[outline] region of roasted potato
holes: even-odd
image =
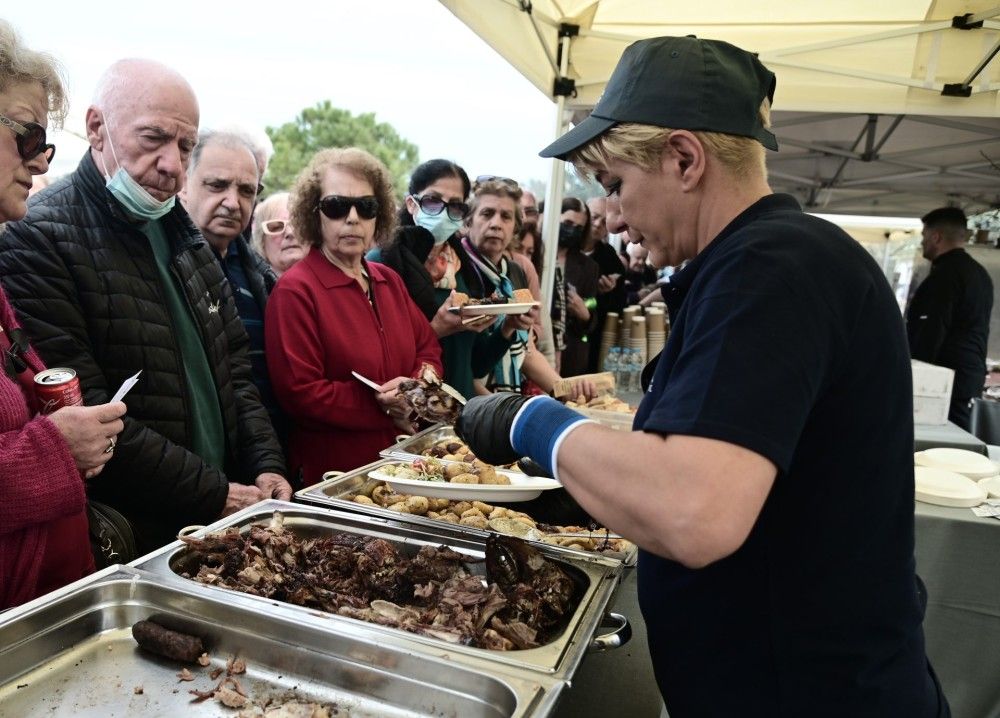
[[[375,503],[371,498],[362,494],[358,494],[352,499],[356,503],[368,505],[374,505]]]
[[[475,515],[471,515],[460,519],[459,524],[481,529],[486,529],[488,526],[488,522],[486,518],[477,512]]]
[[[404,501],[408,513],[419,515],[425,514],[429,509],[429,502],[427,498],[422,496],[411,496]]]
[[[466,484],[477,484],[481,483],[480,478],[474,474],[468,473],[461,473],[450,479],[451,483]]]

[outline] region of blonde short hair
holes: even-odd
[[[269,196],[258,204],[254,212],[251,239],[251,247],[262,256],[266,256],[264,248],[264,225],[275,216],[282,201],[288,202],[290,196],[288,192],[280,192]]]
[[[303,241],[314,247],[319,247],[323,244],[318,200],[322,197],[321,183],[325,174],[331,168],[340,168],[368,181],[378,202],[374,240],[380,246],[390,237],[395,225],[395,204],[391,174],[383,163],[365,150],[354,147],[325,149],[318,152],[298,175],[290,192],[289,214],[296,233]]]
[[[38,83],[42,87],[47,99],[49,114],[55,127],[61,126],[68,112],[69,106],[62,69],[59,63],[50,55],[31,50],[25,46],[14,29],[8,22],[0,20],[0,92],[6,92],[12,85],[24,83]]]
[[[569,159],[583,176],[591,176],[596,170],[606,167],[609,158],[631,163],[651,172],[659,163],[666,142],[675,129],[636,123],[622,123],[612,127],[601,135],[574,152]],[[695,136],[710,155],[714,156],[719,162],[735,179],[744,180],[760,175],[766,179],[765,149],[759,141],[753,138],[715,132],[693,131]],[[765,98],[759,110],[762,127],[770,127],[770,102]]]

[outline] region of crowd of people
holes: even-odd
[[[722,42],[661,37],[629,46],[592,116],[544,151],[595,177],[608,196],[562,199],[556,239],[540,235],[545,208],[514,179],[492,175],[471,176],[453,160],[433,159],[415,168],[399,203],[386,165],[361,148],[329,148],[315,153],[290,190],[259,201],[268,151],[244,131],[202,129],[196,95],[182,75],[157,61],[118,60],[101,77],[85,116],[88,147],[76,170],[26,199],[55,154],[45,132],[67,109],[64,86],[54,60],[24,46],[12,28],[0,20],[0,350],[0,609],[15,606],[94,570],[87,509],[102,504],[121,514],[140,554],[172,540],[184,525],[208,523],[267,498],[290,499],[294,488],[372,461],[396,436],[419,428],[399,384],[431,370],[471,399],[455,427],[482,459],[500,464],[526,455],[556,476],[590,516],[640,545],[640,594],[658,686],[675,715],[947,715],[947,705],[924,653],[921,606],[913,564],[912,433],[908,337],[882,271],[855,241],[768,187],[763,152],[778,147],[768,125],[776,78],[753,55]],[[645,397],[630,434],[599,427],[546,395],[560,379],[596,371],[603,318],[631,302],[666,301],[673,322],[671,342],[644,373]],[[981,295],[993,289],[959,252],[959,221],[953,212],[925,218],[925,254],[937,271],[916,301],[937,307],[951,276],[973,277]],[[79,380],[83,403],[40,414],[32,381],[46,367],[71,367]],[[463,298],[512,300],[527,290],[539,305],[524,313],[466,316],[449,311]],[[910,318],[912,344],[939,349],[952,320],[918,307]],[[543,305],[539,279],[545,253],[556,254],[553,301]],[[109,402],[117,387],[141,369],[141,379],[123,401]],[[678,267],[669,284],[659,285],[655,268]],[[632,244],[614,246],[609,235],[627,236]]]
[[[480,299],[527,289],[539,304],[542,248],[537,201],[513,179],[483,175],[472,182],[464,169],[450,160],[430,160],[416,168],[399,203],[388,170],[375,156],[354,147],[317,152],[290,190],[261,197],[271,147],[244,129],[203,129],[196,95],[183,76],[161,63],[134,58],[115,62],[100,78],[84,120],[89,147],[74,172],[54,180],[44,177],[56,149],[45,140],[48,123],[62,123],[69,105],[60,68],[51,57],[26,47],[11,26],[0,22],[0,222],[4,223],[0,249],[0,348],[4,349],[1,513],[0,609],[15,605],[91,572],[102,560],[129,561],[121,547],[104,557],[93,543],[95,513],[113,515],[141,554],[173,540],[182,526],[211,522],[265,498],[290,499],[294,487],[315,483],[326,471],[351,469],[369,462],[400,433],[419,428],[396,386],[429,368],[466,396],[499,390],[549,392],[557,380],[548,309],[469,318],[449,311],[459,295]],[[72,368],[79,382],[83,403],[43,415],[37,411],[32,379],[47,366]],[[591,281],[565,292],[569,345],[584,338],[596,321],[584,302],[599,293],[596,268]],[[575,246],[560,249],[560,265],[585,266],[580,225]],[[124,380],[142,370],[125,402],[107,403]],[[353,378],[354,371],[379,383],[377,393]],[[580,358],[567,362],[578,375],[589,368]],[[590,219],[579,214],[564,217],[564,226]]]

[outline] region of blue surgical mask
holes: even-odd
[[[418,206],[416,214],[414,218],[415,224],[428,230],[434,238],[434,245],[438,246],[442,244],[453,234],[458,230],[461,225],[461,220],[453,220],[448,216],[448,212],[444,209],[437,215],[431,215],[425,212],[422,208]]]
[[[136,218],[150,221],[159,219],[171,211],[175,203],[175,195],[164,201],[158,200],[133,179],[129,173],[121,166],[117,158],[110,135],[110,129],[107,133],[109,145],[118,168],[114,175],[110,175],[102,158],[107,188],[129,214]]]

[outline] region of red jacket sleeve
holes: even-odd
[[[55,425],[48,418],[39,416],[30,421],[21,428],[0,433],[0,534],[16,532],[26,528],[78,513],[84,509],[86,502],[84,484],[67,445]]]

